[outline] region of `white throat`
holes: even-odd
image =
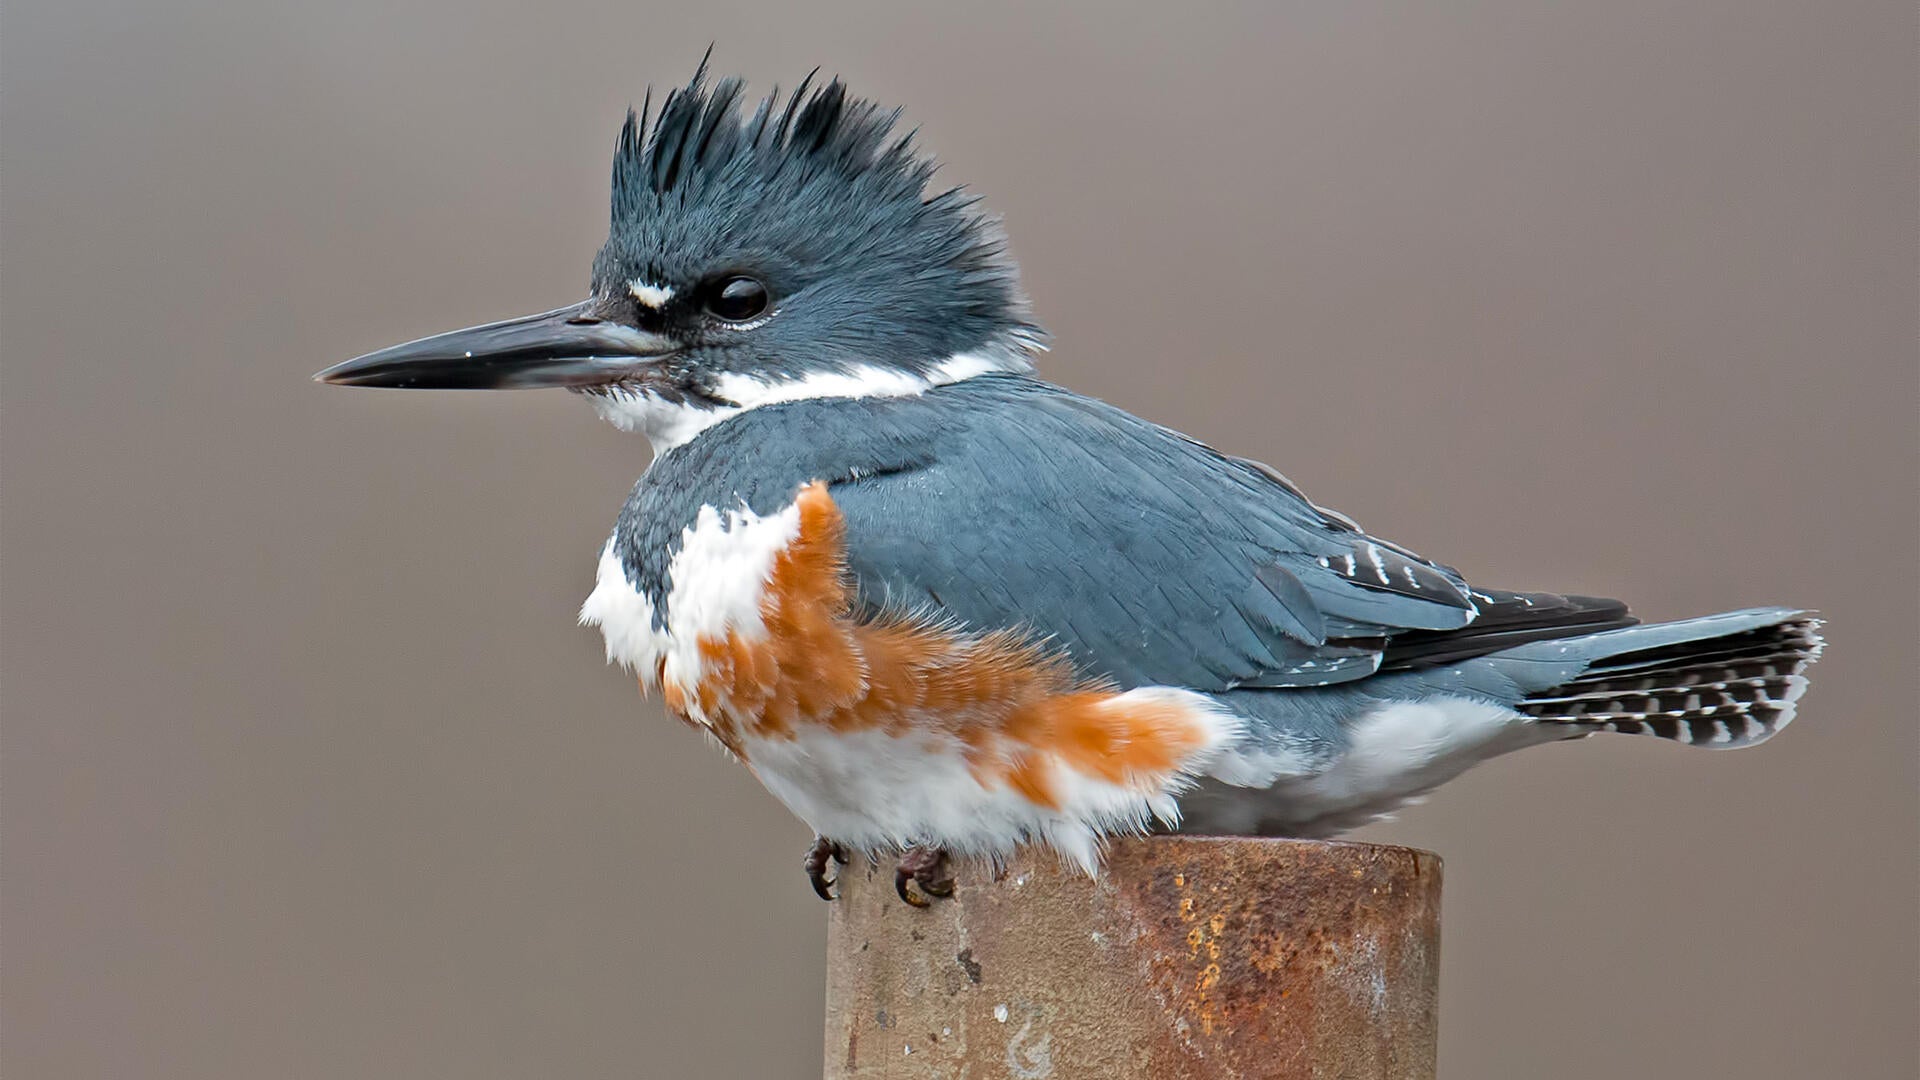
[[[806,399],[904,397],[992,372],[1029,370],[1030,365],[1025,348],[1009,346],[953,355],[921,374],[869,365],[856,365],[829,372],[818,372],[794,378],[771,380],[729,373],[717,379],[716,394],[736,404],[706,409],[638,389],[589,396],[597,414],[623,431],[637,431],[648,437],[656,457],[689,441],[708,428],[747,411],[767,405]]]

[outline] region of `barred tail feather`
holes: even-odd
[[[1825,643],[1818,632],[1820,621],[1802,612],[1782,612],[1778,622],[1716,635],[1715,616],[1700,621],[1703,637],[1684,637],[1688,623],[1638,628],[1589,639],[1617,637],[1628,650],[1599,657],[1574,679],[1525,699],[1517,708],[1545,723],[1564,724],[1584,730],[1653,735],[1685,744],[1717,748],[1736,748],[1759,744],[1790,723],[1807,682],[1803,672],[1817,659]],[[1662,630],[1667,641],[1640,648],[1633,635]]]

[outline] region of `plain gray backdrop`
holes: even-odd
[[[817,1077],[824,913],[797,869],[807,834],[741,771],[645,702],[574,621],[601,539],[648,452],[561,393],[421,395],[335,390],[306,381],[318,367],[407,337],[577,300],[605,226],[609,151],[627,103],[684,80],[711,41],[717,69],[789,86],[816,64],[890,104],[1005,218],[1041,320],[1057,335],[1045,375],[1286,470],[1317,499],[1488,584],[1622,595],[1650,618],[1777,602],[1821,607],[1833,642],[1795,726],[1762,750],[1715,755],[1629,738],[1547,748],[1491,763],[1366,836],[1434,848],[1447,858],[1442,1073],[1463,1077],[1912,1077],[1916,1059],[1916,289],[1916,11],[1897,2],[1157,4],[309,3],[7,0],[0,42],[4,527],[4,1046],[7,1077]]]

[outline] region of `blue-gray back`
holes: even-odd
[[[1458,574],[1363,533],[1315,507],[1270,470],[1226,455],[1110,406],[1024,376],[992,374],[902,398],[806,400],[765,407],[728,420],[662,456],[634,490],[617,526],[619,550],[630,579],[664,609],[667,560],[703,504],[774,513],[808,480],[826,480],[848,522],[848,562],[865,609],[928,610],[977,630],[1021,628],[1067,652],[1084,672],[1128,686],[1158,684],[1214,691],[1253,686],[1317,686],[1365,677],[1379,668],[1389,638],[1407,631],[1456,629],[1473,620],[1476,611]]]

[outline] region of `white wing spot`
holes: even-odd
[[[1381,585],[1391,585],[1391,580],[1381,559],[1381,552],[1378,546],[1371,542],[1365,542],[1360,549],[1365,558],[1367,565],[1371,567],[1376,578]]]

